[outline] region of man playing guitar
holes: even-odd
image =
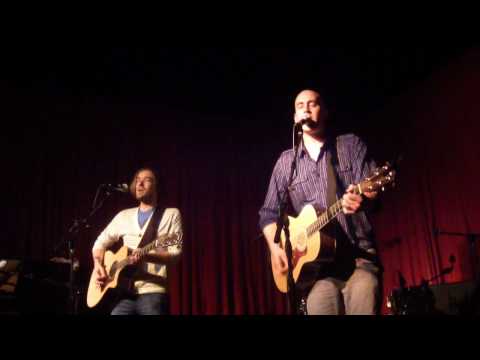
[[[104,259],[106,250],[121,239],[126,247],[133,252],[128,257],[128,263],[131,267],[135,266],[135,276],[132,281],[133,287],[129,292],[124,292],[113,310],[112,315],[160,315],[168,313],[167,282],[167,265],[176,263],[182,252],[181,241],[183,233],[181,216],[178,209],[170,208],[163,209],[158,207],[158,178],[152,168],[142,168],[136,172],[130,186],[130,192],[139,203],[138,207],[121,211],[99,236],[92,249],[94,264],[91,284],[96,285],[100,289],[107,284],[109,280],[104,263]],[[169,235],[174,236],[178,240],[174,246],[169,246],[165,249],[155,248],[144,255],[138,248],[142,241],[142,237],[148,232],[150,222],[156,227],[149,232],[153,234],[152,238]],[[160,219],[155,224],[153,218]]]
[[[316,210],[326,209],[341,197],[342,210],[330,227],[330,234],[336,239],[337,248],[346,243],[370,253],[375,253],[370,224],[365,214],[365,205],[377,196],[376,192],[365,192],[359,195],[352,184],[357,184],[375,168],[374,162],[368,159],[366,146],[357,136],[350,134],[334,137],[327,132],[327,110],[320,93],[310,90],[304,90],[298,95],[295,101],[294,123],[302,122],[303,138],[299,148],[295,177],[288,191],[289,204],[292,212],[299,214],[306,205],[313,205]],[[312,315],[361,314],[375,314],[378,285],[378,267],[369,261],[355,256],[343,256],[339,254],[333,263],[320,265],[314,261],[305,265],[305,272],[315,274],[313,281],[305,292],[307,313]],[[274,168],[264,205],[259,212],[260,218],[259,224],[265,236],[271,255],[272,269],[274,273],[285,274],[288,269],[285,249],[274,242],[279,203],[287,183],[294,152],[289,150],[282,153]]]

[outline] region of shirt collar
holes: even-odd
[[[325,141],[324,145],[322,147],[320,152],[319,159],[324,155],[327,150],[330,150],[331,146],[333,145],[333,141],[329,138],[328,137]],[[303,137],[302,139],[299,148],[299,158],[303,158],[305,156],[309,156],[304,144]]]

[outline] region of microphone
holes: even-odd
[[[123,183],[123,184],[114,185],[110,184],[102,184],[102,187],[106,188],[109,191],[115,191],[124,193],[128,193],[129,191],[129,187],[127,184]]]
[[[295,123],[296,128],[298,126],[308,125],[309,127],[313,127],[317,124],[310,118],[305,118]]]

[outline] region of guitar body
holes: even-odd
[[[105,254],[104,261],[106,272],[110,279],[102,288],[97,287],[93,274],[90,279],[88,291],[87,296],[87,305],[91,308],[97,305],[105,295],[109,289],[114,289],[118,287],[119,281],[119,277],[123,267],[117,269],[116,265],[120,262],[126,260],[129,255],[129,249],[125,246],[123,246],[115,253],[108,251]]]
[[[326,234],[320,231],[315,232],[311,235],[307,234],[307,227],[317,220],[317,212],[312,205],[306,205],[297,218],[289,217],[289,223],[290,239],[292,246],[292,255],[293,277],[295,284],[299,279],[303,266],[313,261],[326,262],[332,262],[335,256],[336,244],[335,240]],[[287,273],[283,274],[275,271],[272,266],[273,277],[277,288],[283,293],[287,293]],[[286,241],[285,234],[282,230],[281,239],[281,245],[284,250]]]

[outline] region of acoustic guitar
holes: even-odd
[[[108,276],[108,280],[102,287],[98,287],[93,273],[90,279],[87,295],[87,305],[91,308],[95,307],[102,299],[109,290],[117,288],[119,285],[119,281],[125,268],[129,265],[128,258],[132,251],[124,245],[115,253],[108,251],[105,254],[104,261],[106,272]],[[163,235],[139,250],[140,259],[151,251],[151,250],[159,248],[167,248],[170,246],[178,245],[180,242],[177,235]]]
[[[295,283],[297,283],[304,265],[313,261],[328,262],[333,262],[335,257],[337,247],[336,240],[326,234],[322,234],[322,230],[342,211],[342,199],[340,199],[324,212],[320,212],[320,217],[312,205],[305,206],[297,217],[289,217],[289,224],[290,240],[292,247],[292,256],[293,278]],[[386,162],[386,165],[375,170],[371,176],[367,178],[356,186],[354,192],[359,195],[368,192],[384,191],[388,185],[394,185],[395,173],[390,164]],[[272,270],[275,283],[279,291],[283,293],[287,293],[287,272],[281,273],[274,270],[272,264]],[[282,231],[280,245],[284,250],[286,240],[284,231]]]

